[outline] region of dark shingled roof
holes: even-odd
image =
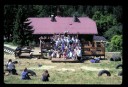
[[[108,41],[104,38],[106,37],[100,36],[95,36],[94,34],[93,39],[95,41],[102,41],[100,40],[104,41]]]

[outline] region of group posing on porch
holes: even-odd
[[[68,59],[68,58],[76,60],[76,59],[80,59],[82,55],[81,52],[81,43],[77,35],[69,35],[67,32],[63,34],[54,34],[50,39],[51,44],[53,45],[53,49],[50,49],[49,52],[48,51],[50,57],[55,58],[61,58]],[[43,40],[43,43],[45,43],[45,40]]]

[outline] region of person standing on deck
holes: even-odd
[[[80,60],[82,56],[81,49],[79,46],[77,49],[77,59]]]

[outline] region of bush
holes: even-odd
[[[120,52],[121,52],[122,55],[122,35],[116,35],[111,38],[111,42],[107,43],[106,46],[106,51],[113,52],[113,51]]]

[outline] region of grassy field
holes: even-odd
[[[122,84],[122,77],[120,77],[118,76],[118,72],[122,70],[122,68],[118,69],[115,69],[115,68],[118,64],[122,64],[122,61],[114,62],[112,62],[108,60],[101,60],[101,62],[99,63],[94,64],[87,60],[82,63],[52,63],[50,60],[46,59],[16,59],[15,60],[14,55],[4,54],[4,63],[6,63],[10,57],[13,61],[16,60],[20,62],[17,65],[16,63],[16,68],[19,75],[12,75],[4,76],[4,82],[7,84]],[[26,67],[36,72],[37,76],[31,76],[32,80],[21,80],[21,74],[22,70]],[[48,69],[50,75],[49,82],[42,82],[41,79],[42,74],[46,68],[47,69]],[[111,76],[109,77],[105,74],[104,74],[100,77],[98,77],[98,72],[103,69],[110,70]],[[38,64],[42,64],[42,67],[38,67]]]

